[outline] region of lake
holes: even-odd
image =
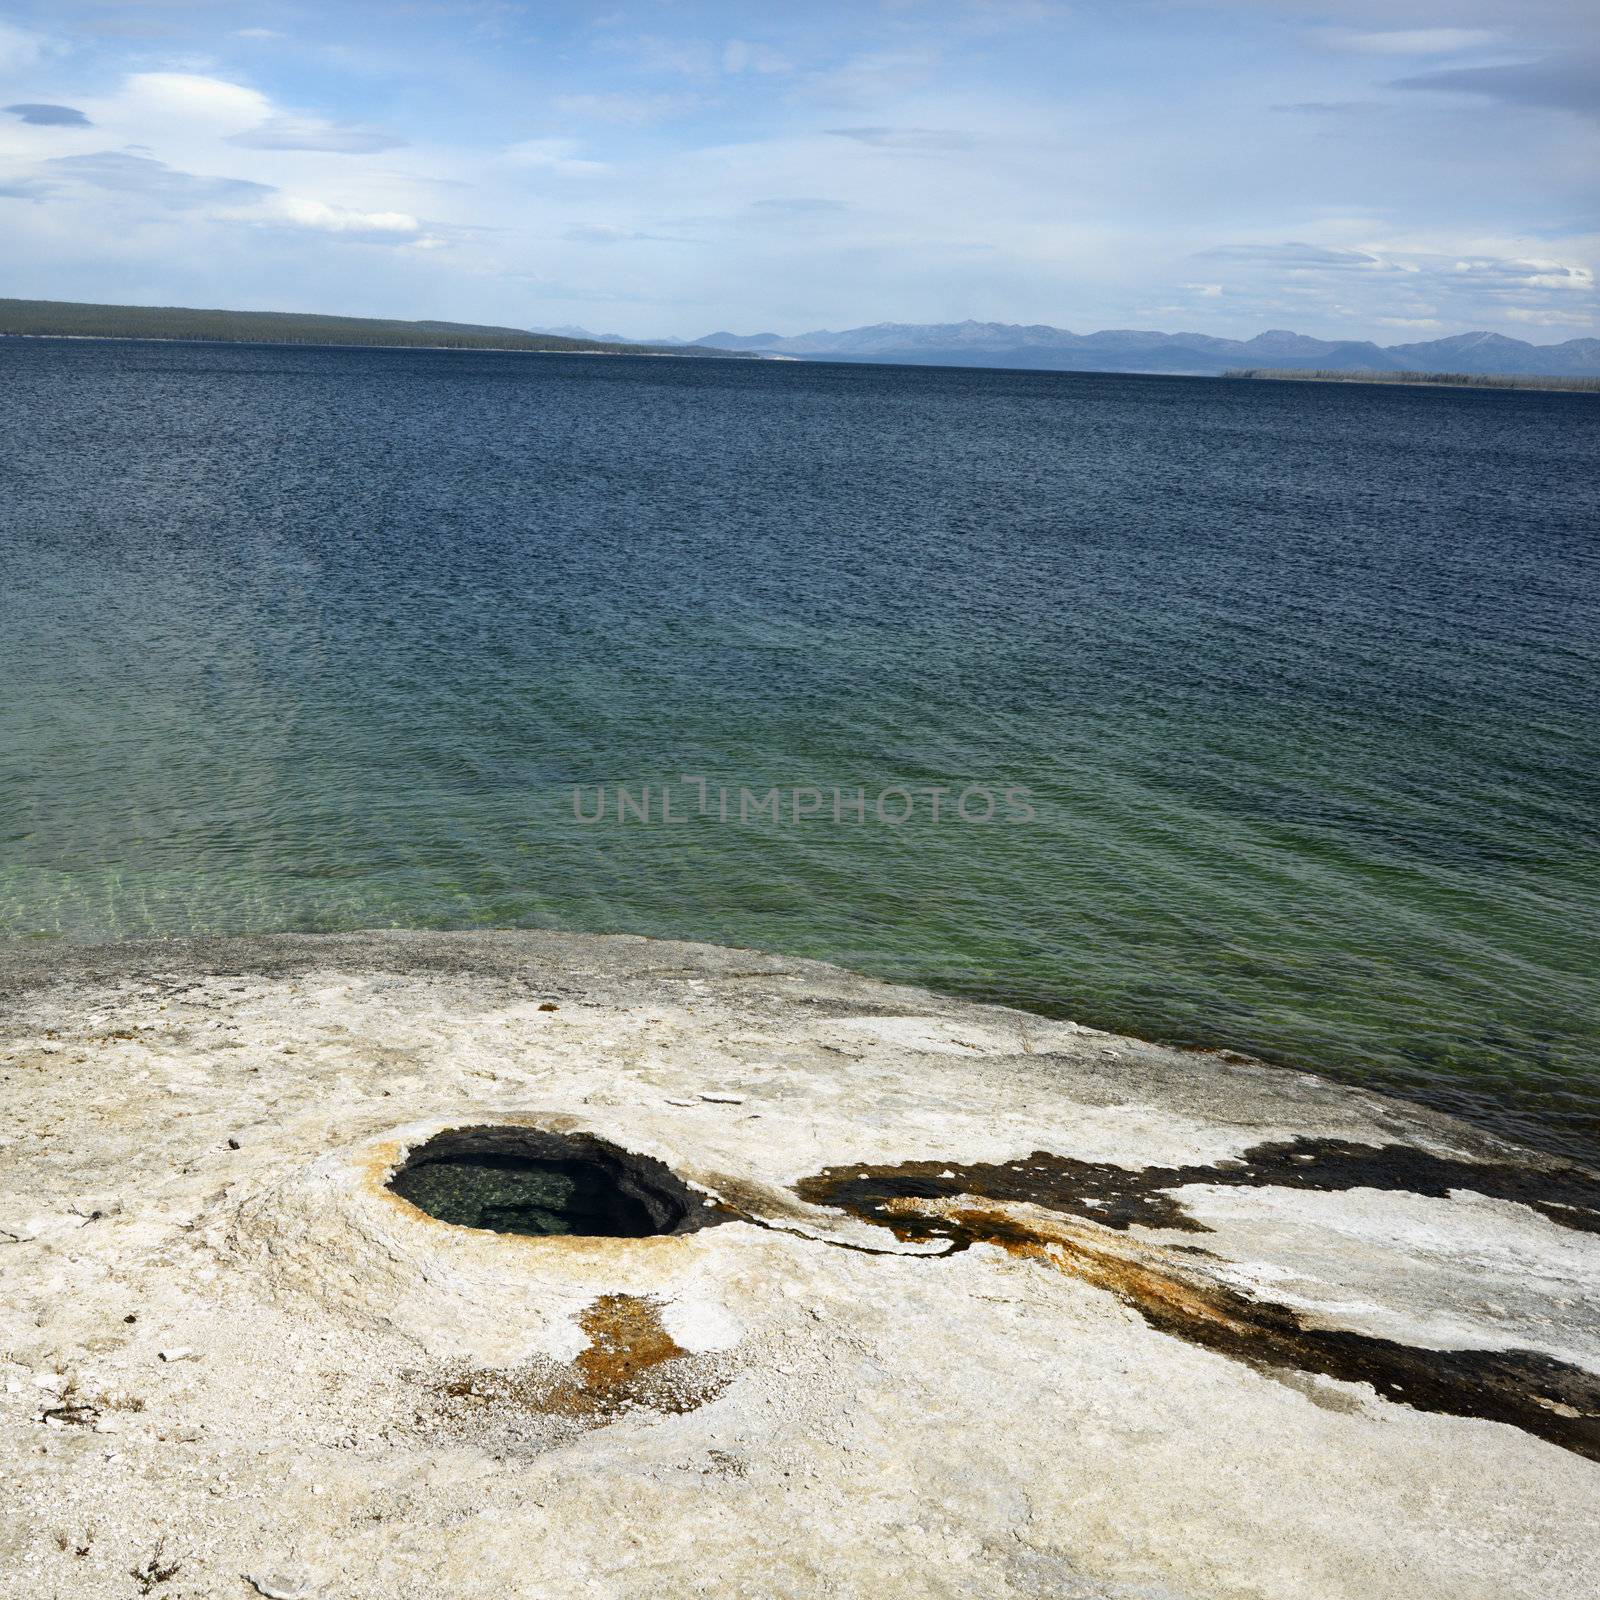
[[[212,932],[527,925],[691,938],[792,952],[1165,1041],[1231,1048],[1423,1097],[1549,1147],[1593,1156],[1600,1117],[1600,400],[1586,395],[786,363],[0,339],[0,936],[87,941]]]

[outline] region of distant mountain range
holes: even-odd
[[[1488,332],[1471,332],[1433,340],[1385,346],[1366,341],[1323,340],[1284,330],[1271,330],[1244,341],[1199,334],[1119,329],[1082,335],[1046,325],[1015,325],[967,321],[953,324],[917,325],[886,323],[839,332],[821,331],[794,336],[716,332],[692,343],[717,349],[805,359],[1065,370],[1214,375],[1235,368],[1297,369],[1310,367],[1335,371],[1456,372],[1481,375],[1600,376],[1600,339],[1584,338],[1540,346]]]
[[[723,330],[693,341],[659,339],[655,344],[797,359],[1080,371],[1212,375],[1238,369],[1453,373],[1488,376],[1600,377],[1600,339],[1584,338],[1543,346],[1484,331],[1388,346],[1366,341],[1324,340],[1286,330],[1270,330],[1245,341],[1190,332],[1167,333],[1145,330],[1110,330],[1081,335],[1047,325],[1019,325],[970,321],[928,325],[885,323],[836,332],[826,330],[788,337],[773,333],[742,335]],[[627,343],[619,337],[569,327],[537,331],[611,343]]]
[[[1232,370],[1414,373],[1579,378],[1600,377],[1600,338],[1583,338],[1542,346],[1484,331],[1389,346],[1363,341],[1324,340],[1278,329],[1241,341],[1194,333],[1114,330],[1081,335],[1050,326],[975,322],[925,325],[886,323],[838,332],[820,331],[794,336],[717,332],[693,341],[670,338],[643,343],[573,327],[530,329],[439,321],[402,321],[307,314],[119,306],[0,298],[0,335],[412,346],[556,353],[621,353],[729,356],[1075,371],[1216,375]]]

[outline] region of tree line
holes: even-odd
[[[722,354],[698,349],[614,344],[506,329],[447,323],[416,322],[309,314],[105,305],[0,298],[0,335],[47,337],[270,343],[277,344],[419,347],[476,350],[511,350],[556,353],[649,353]]]
[[[1490,375],[1433,372],[1250,368],[1229,370],[1222,376],[1232,378],[1459,386],[1501,389],[1525,389],[1600,392],[1600,378],[1547,376]]]

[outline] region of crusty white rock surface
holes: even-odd
[[[1282,1347],[1207,1348],[1218,1305],[1269,1301],[1308,1326],[1429,1351],[1520,1350],[1580,1375],[1600,1372],[1600,1235],[1494,1194],[1187,1182],[1171,1195],[1204,1231],[1100,1224],[1037,1200],[944,1199],[921,1210],[994,1237],[959,1251],[796,1196],[793,1185],[826,1169],[1016,1162],[1034,1152],[1116,1167],[1217,1167],[1265,1144],[1332,1140],[1541,1172],[1549,1164],[1444,1116],[1299,1074],[1164,1048],[874,982],[813,963],[698,945],[524,933],[350,936],[19,951],[0,956],[0,1076],[8,1114],[0,1154],[0,1476],[5,1484],[0,1593],[31,1597],[297,1595],[326,1600],[726,1596],[1314,1597],[1371,1600],[1593,1596],[1600,1559],[1600,1463],[1511,1422],[1420,1409],[1284,1359]],[[650,1239],[530,1239],[457,1228],[426,1217],[384,1187],[404,1151],[441,1129],[496,1121],[589,1132],[646,1155],[753,1219]],[[1582,1404],[1534,1402],[1581,1431]]]

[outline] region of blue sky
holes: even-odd
[[[644,338],[973,319],[1250,334],[1272,326],[1395,342],[1482,327],[1543,342],[1596,332],[1600,237],[1600,5],[1590,0],[871,0],[770,5],[629,0],[594,7],[486,0],[300,4],[266,0],[0,0],[0,292],[16,296],[317,311],[594,329]]]

